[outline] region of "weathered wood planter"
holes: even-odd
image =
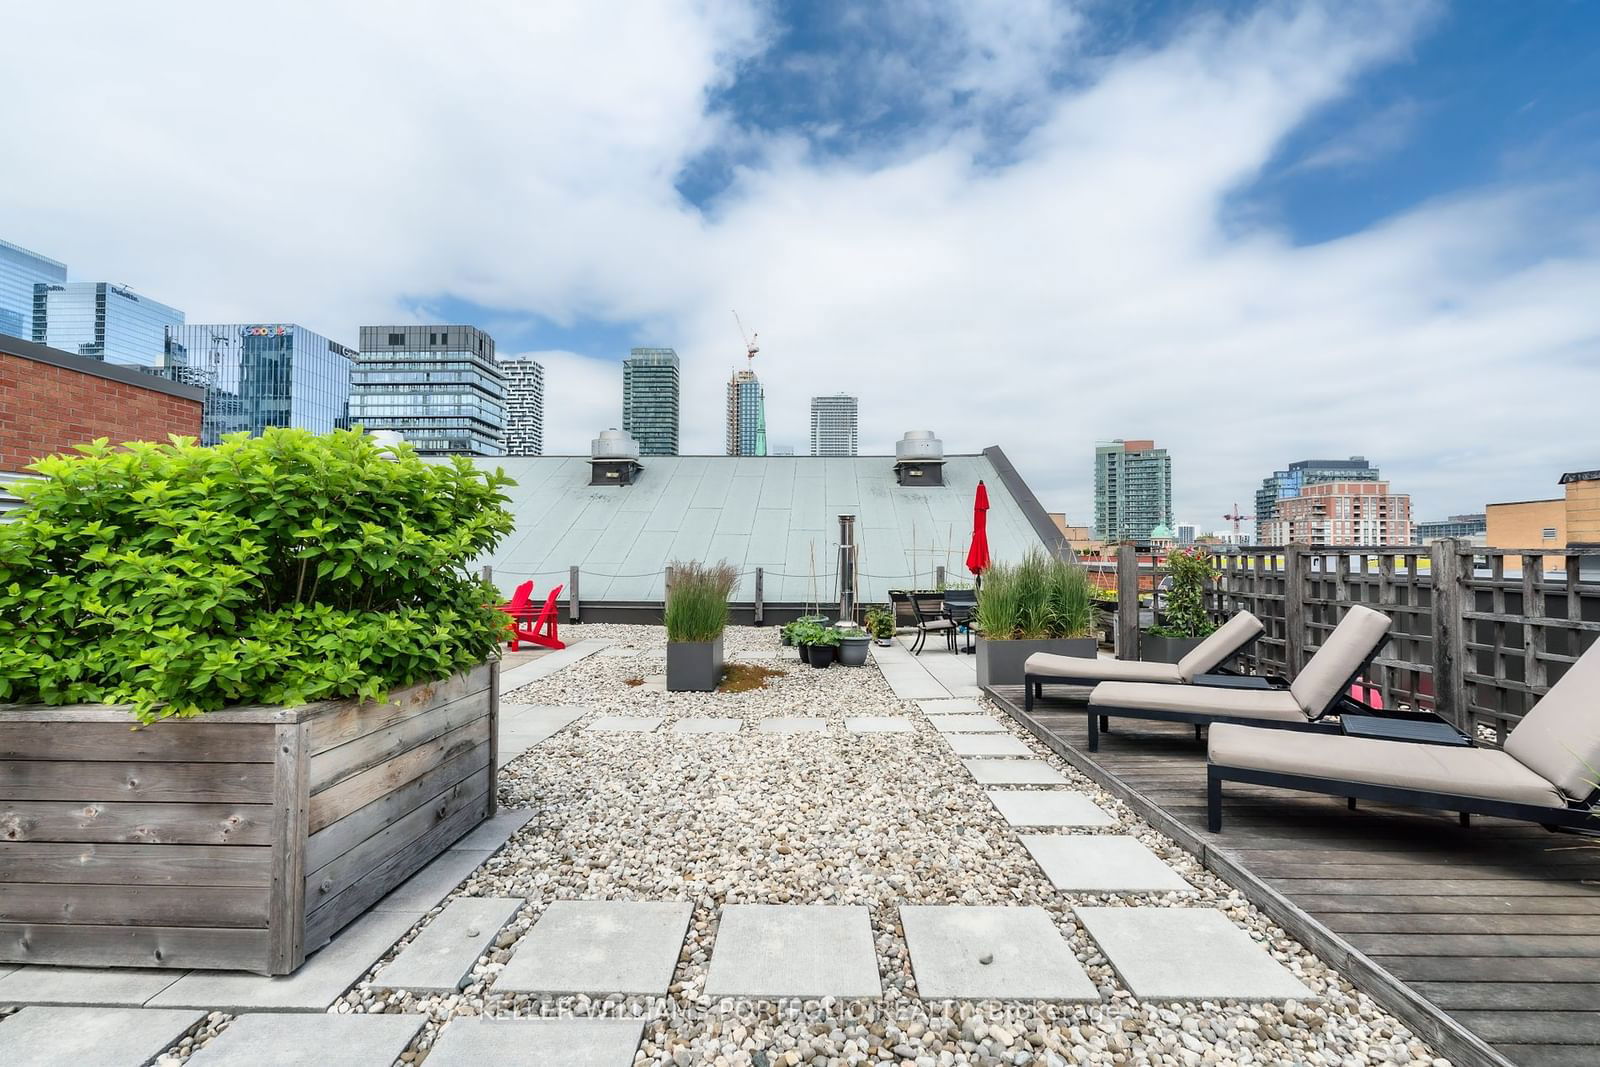
[[[333,701],[294,707],[247,707],[130,730],[132,715],[117,706],[0,705],[0,963],[227,969],[283,974],[494,811],[499,663],[491,662],[439,682],[393,691],[387,704]]]
[[[1098,642],[1094,637],[1030,640],[993,640],[980,636],[976,642],[976,664],[977,682],[979,686],[1005,685],[1022,685],[1024,681],[1024,664],[1030,655],[1039,652],[1088,658],[1097,656]]]

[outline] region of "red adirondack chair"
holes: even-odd
[[[529,604],[534,584],[532,579],[517,586],[510,601],[496,606],[499,610],[506,613],[512,617],[513,621],[527,617],[532,614]]]
[[[564,586],[558,585],[551,591],[537,617],[529,622],[531,612],[525,611],[519,616],[513,614],[513,627],[509,647],[511,651],[517,651],[521,641],[551,649],[561,649],[567,646],[558,638],[558,617],[556,601]]]

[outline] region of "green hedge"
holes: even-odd
[[[511,483],[501,472],[483,473],[459,456],[450,464],[426,464],[408,447],[382,448],[357,431],[322,434],[276,428],[256,439],[234,434],[214,448],[176,437],[171,444],[134,443],[115,450],[104,439],[80,448],[80,457],[50,457],[31,466],[46,479],[17,487],[27,503],[12,523],[0,525],[0,702],[131,703],[145,722],[241,704],[295,704],[324,698],[381,696],[389,687],[442,678],[482,661],[496,649],[508,618],[492,608],[498,593],[468,570],[471,559],[493,547],[513,526],[499,489]]]

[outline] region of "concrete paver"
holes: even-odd
[[[934,999],[1023,999],[1099,1001],[1099,993],[1047,911],[1038,906],[901,906],[899,910],[919,996]]]
[[[1111,826],[1117,821],[1082,793],[1059,790],[991,790],[986,794],[1009,824],[1016,827]]]
[[[1039,759],[979,759],[963,759],[964,765],[980,785],[1066,785],[1070,782],[1063,774]]]
[[[28,1006],[0,1023],[0,1063],[31,1067],[141,1067],[178,1042],[186,1032],[204,1019],[206,1012],[128,1008]]]
[[[689,902],[593,900],[585,901],[560,900],[552,902],[515,947],[511,958],[494,984],[493,991],[556,994],[631,994],[664,995],[668,990],[693,910]]]
[[[671,733],[682,734],[737,733],[742,725],[742,719],[727,717],[691,717],[675,721],[670,728]]]
[[[1031,757],[1036,754],[1026,743],[1008,734],[947,734],[944,738],[957,755],[979,757]]]
[[[882,995],[868,908],[862,906],[725,904],[706,978],[705,992],[710,996],[835,997],[874,998]]]
[[[1315,995],[1261,945],[1218,910],[1209,908],[1147,907],[1097,907],[1075,909],[1075,913],[1126,986],[1140,999],[1177,1000],[1295,1000],[1313,999]]]
[[[663,717],[605,716],[601,716],[590,723],[585,729],[589,732],[649,732],[654,730],[664,721]]]
[[[1193,886],[1141,842],[1132,837],[1117,835],[1021,835],[1021,842],[1058,890],[1090,892],[1172,892],[1193,891]]]
[[[1006,729],[999,719],[991,715],[979,714],[943,714],[930,717],[930,722],[940,734],[1003,733]]]
[[[759,732],[774,734],[792,734],[822,732],[827,730],[827,720],[823,718],[801,717],[780,717],[761,720],[757,728]]]
[[[257,1067],[266,1062],[278,1067],[324,1067],[335,1062],[342,1067],[390,1067],[421,1028],[427,1017],[419,1014],[387,1014],[257,1013],[241,1015],[189,1059],[190,1067]]]
[[[484,1067],[497,1064],[560,1065],[564,1067],[631,1067],[645,1026],[641,1020],[569,1018],[531,1019],[497,1019],[478,1017],[458,1017],[444,1026],[426,1060],[429,1067]]]
[[[453,993],[462,987],[471,974],[473,966],[524,903],[522,898],[457,897],[445,906],[396,957],[377,972],[372,985],[390,988],[433,993]]]
[[[138,1007],[188,973],[181,969],[96,968],[49,966],[24,966],[0,978],[0,1003]]]

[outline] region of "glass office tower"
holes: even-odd
[[[855,456],[858,452],[858,398],[847,394],[840,393],[827,396],[814,396],[811,401],[811,454],[815,456]]]
[[[162,365],[168,328],[183,326],[185,313],[123,287],[101,282],[68,282],[36,285],[34,295],[33,340],[58,349],[116,364],[149,367]]]
[[[347,415],[352,367],[358,352],[295,324],[192,324],[168,329],[161,373],[174,380],[205,386],[207,393],[202,418],[202,444],[216,444],[225,433],[244,431],[257,436],[268,426],[294,426],[323,434],[342,424]]]
[[[36,285],[65,284],[68,269],[64,264],[0,240],[0,333],[26,340],[34,339],[34,309]]]
[[[745,370],[734,373],[727,386],[727,418],[726,449],[729,456],[763,456],[767,454],[764,408],[764,389],[753,371]]]
[[[362,326],[360,355],[351,384],[350,422],[371,430],[397,430],[422,454],[503,455],[507,380],[496,361],[494,339],[479,329],[462,325]]]
[[[673,348],[635,347],[623,364],[623,429],[634,437],[639,446],[641,455],[677,455],[680,447],[680,362]]]

